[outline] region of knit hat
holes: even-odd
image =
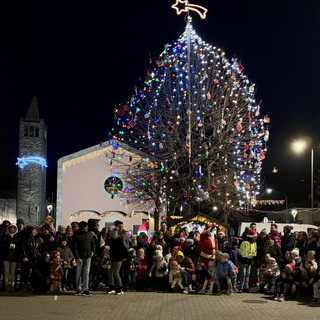
[[[287,264],[284,269],[284,271],[288,274],[290,274],[295,271],[295,264],[293,263],[289,263],[291,264]]]
[[[295,248],[290,252],[296,256],[299,256],[299,249],[297,248]]]
[[[180,260],[182,262],[184,259],[185,258],[183,253],[184,252],[180,251],[178,252],[176,257],[177,261]]]
[[[187,239],[186,242],[186,247],[192,247],[194,244],[194,239]]]
[[[163,258],[163,256],[162,251],[158,250],[155,250],[154,259]]]
[[[179,265],[177,261],[175,261],[175,260],[171,262],[171,265],[177,267],[179,266],[177,265]]]
[[[22,218],[18,218],[20,219],[17,219],[17,226],[19,224],[23,224],[24,225],[25,224],[23,219]]]
[[[50,231],[50,225],[46,223],[42,225],[41,229],[45,229],[49,231]]]
[[[128,253],[131,257],[132,256],[136,254],[136,252],[134,248],[130,248],[129,250],[128,248]]]
[[[257,234],[254,230],[250,229],[247,231],[247,237],[248,237],[252,238],[257,236]]]
[[[225,235],[225,231],[221,229],[220,229],[218,233],[218,235],[221,234]]]
[[[287,229],[289,232],[290,233],[292,231],[293,227],[289,225],[287,225],[283,227],[285,228],[283,229]]]
[[[177,253],[182,249],[181,246],[175,246],[173,249],[173,253]]]
[[[87,222],[83,221],[82,220],[79,224],[79,230],[81,230],[87,226],[88,226]]]
[[[267,231],[266,228],[263,228],[260,233],[260,235],[267,235]]]

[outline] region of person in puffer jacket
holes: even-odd
[[[265,289],[269,290],[274,295],[276,286],[275,288],[277,278],[280,276],[280,270],[275,258],[271,257],[271,255],[266,253],[265,258],[266,263],[263,263],[259,269],[260,288],[260,292],[265,292]],[[267,286],[267,288],[264,287]]]
[[[235,271],[232,263],[229,259],[229,254],[225,253],[220,255],[220,257],[216,270],[216,277],[219,282],[220,286],[220,289],[227,288],[227,293],[228,295],[232,295],[233,293],[232,289],[233,285],[232,286],[232,281],[235,277]]]

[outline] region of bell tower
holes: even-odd
[[[26,117],[25,119],[20,119],[19,140],[19,155],[17,164],[19,168],[18,175],[17,204],[17,218],[22,218],[26,225],[37,225],[42,221],[46,214],[46,194],[47,140],[47,128],[43,119],[40,119],[39,111],[36,97],[33,97]]]

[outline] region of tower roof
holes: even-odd
[[[30,104],[28,112],[25,120],[28,121],[40,121],[39,109],[38,108],[37,99],[34,95]]]

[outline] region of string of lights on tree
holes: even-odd
[[[172,205],[171,211],[178,207],[182,211],[190,206],[208,210],[214,205],[222,210],[242,210],[255,201],[256,195],[260,193],[260,176],[262,163],[266,156],[270,119],[260,115],[260,106],[255,99],[255,84],[250,82],[244,72],[244,68],[236,58],[228,59],[222,50],[207,43],[200,38],[192,27],[191,19],[189,19],[184,32],[174,44],[165,46],[153,69],[149,71],[143,84],[135,87],[131,100],[115,108],[115,125],[112,131],[112,137],[115,147],[124,143],[146,155],[143,162],[148,158],[153,164],[152,168],[140,165],[138,169],[132,168],[130,173],[126,173],[131,183],[134,176],[134,188],[138,191],[139,199],[160,198]],[[129,165],[122,160],[122,166]]]

